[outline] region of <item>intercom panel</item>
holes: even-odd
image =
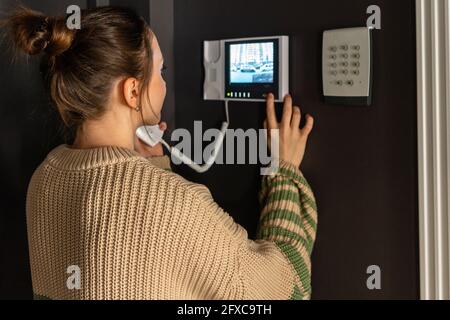
[[[205,70],[204,95],[204,100],[225,100],[248,101],[265,101],[267,93],[273,93],[276,101],[282,101],[284,96],[289,92],[289,36],[274,36],[272,37],[242,38],[210,41],[204,41],[204,66]]]
[[[322,59],[323,81],[323,93],[326,103],[346,105],[370,105],[372,101],[372,48],[371,29],[366,27],[359,27],[357,28],[351,28],[330,30],[323,32],[323,55]]]

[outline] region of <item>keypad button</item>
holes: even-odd
[[[337,51],[337,47],[335,46],[331,46],[330,49],[330,51],[335,52]]]
[[[345,59],[349,58],[348,57],[348,54],[344,53],[346,54],[342,54],[341,57]]]
[[[347,51],[348,49],[348,45],[341,45],[340,48],[342,50]]]
[[[351,49],[358,51],[360,50],[360,46],[359,45],[355,45],[351,47],[353,48]]]
[[[360,71],[359,73],[359,70],[354,70],[353,69],[352,74],[357,75],[359,75]]]

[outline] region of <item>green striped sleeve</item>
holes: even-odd
[[[274,174],[263,177],[261,191],[259,195],[259,199],[262,206],[262,210],[257,230],[257,238],[273,241],[284,254],[295,271],[298,282],[292,290],[291,299],[308,299],[311,294],[311,263],[310,258],[316,237],[317,223],[317,208],[315,198],[310,186],[298,168],[280,159],[278,171]]]
[[[38,295],[40,294],[33,293],[33,300],[51,300],[51,299],[43,295]]]

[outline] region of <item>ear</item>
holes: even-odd
[[[123,84],[123,95],[125,100],[129,107],[134,108],[138,107],[139,99],[139,81],[135,78],[126,78]]]

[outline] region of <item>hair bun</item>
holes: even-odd
[[[57,56],[61,54],[70,48],[72,44],[74,37],[74,31],[67,28],[66,19],[62,18],[57,19],[53,18],[49,18],[47,23],[48,23],[47,29],[49,30],[50,38],[45,48],[45,52],[50,56]]]
[[[74,31],[67,29],[65,18],[59,18],[47,17],[40,13],[24,7],[20,7],[7,21],[12,39],[18,48],[30,55],[35,55],[44,52],[51,56],[56,56],[61,54],[71,47],[74,35]]]

